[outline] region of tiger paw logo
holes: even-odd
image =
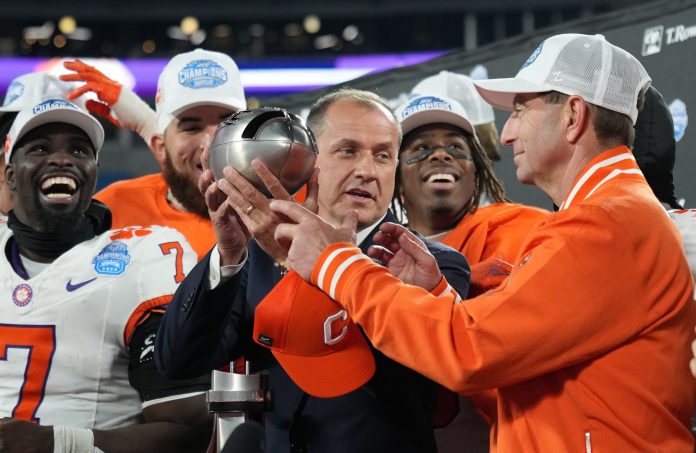
[[[127,227],[115,230],[111,233],[110,240],[117,240],[130,239],[134,237],[143,237],[148,235],[152,233],[152,230],[149,228],[134,226]]]
[[[14,304],[20,307],[23,307],[29,304],[33,296],[33,290],[29,285],[25,284],[19,284],[13,291],[12,297]]]

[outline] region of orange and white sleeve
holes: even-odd
[[[376,264],[357,247],[349,243],[335,243],[328,247],[322,254],[314,268],[310,281],[328,294],[332,299],[336,299],[337,291],[344,288],[352,272],[360,272],[366,266],[377,266],[380,270],[385,268]],[[454,303],[462,303],[462,298],[448,282],[443,275],[439,283],[430,292],[434,297],[449,299]],[[395,278],[389,274],[392,279]]]

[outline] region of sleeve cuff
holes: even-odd
[[[443,274],[440,281],[430,292],[434,297],[440,297],[449,295],[454,298],[454,303],[458,303],[462,302],[462,299],[455,289],[450,286]]]
[[[315,264],[311,277],[311,282],[329,295],[332,299],[336,300],[336,292],[339,282],[350,265],[361,260],[366,260],[373,263],[369,257],[363,254],[361,250],[353,244],[349,243],[334,243],[324,250]]]
[[[211,252],[209,263],[209,279],[210,289],[214,289],[223,281],[236,275],[244,266],[248,258],[248,250],[245,248],[242,260],[239,264],[222,266],[220,264],[220,254],[216,245]]]

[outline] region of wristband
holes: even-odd
[[[91,429],[74,427],[59,425],[53,425],[54,445],[53,453],[95,453],[94,440],[94,436]]]
[[[126,127],[139,134],[149,147],[151,136],[155,133],[156,125],[156,116],[155,111],[135,93],[123,86],[118,101],[110,108],[120,122]]]

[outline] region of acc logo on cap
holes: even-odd
[[[16,100],[21,97],[25,88],[23,83],[17,81],[13,81],[10,85],[7,90],[6,96],[3,103],[3,108],[11,104]]]
[[[92,261],[96,272],[101,275],[105,275],[118,276],[124,273],[131,259],[128,253],[128,249],[125,243],[118,241],[113,241],[101,250],[97,256]]]
[[[403,111],[400,116],[402,120],[420,111],[429,110],[447,110],[451,111],[452,107],[449,103],[442,99],[434,96],[421,96],[412,101]]]
[[[79,110],[79,108],[73,104],[67,101],[60,99],[51,99],[44,101],[34,107],[32,111],[33,114],[37,114],[45,111],[54,109],[59,108],[68,108],[76,110]]]
[[[227,72],[222,66],[211,60],[194,60],[186,65],[178,74],[178,80],[180,85],[193,89],[204,88],[214,88],[227,82],[228,77]]]
[[[542,42],[527,59],[520,69],[524,69],[526,67],[530,65],[537,59],[541,52],[543,47],[544,42]]]

